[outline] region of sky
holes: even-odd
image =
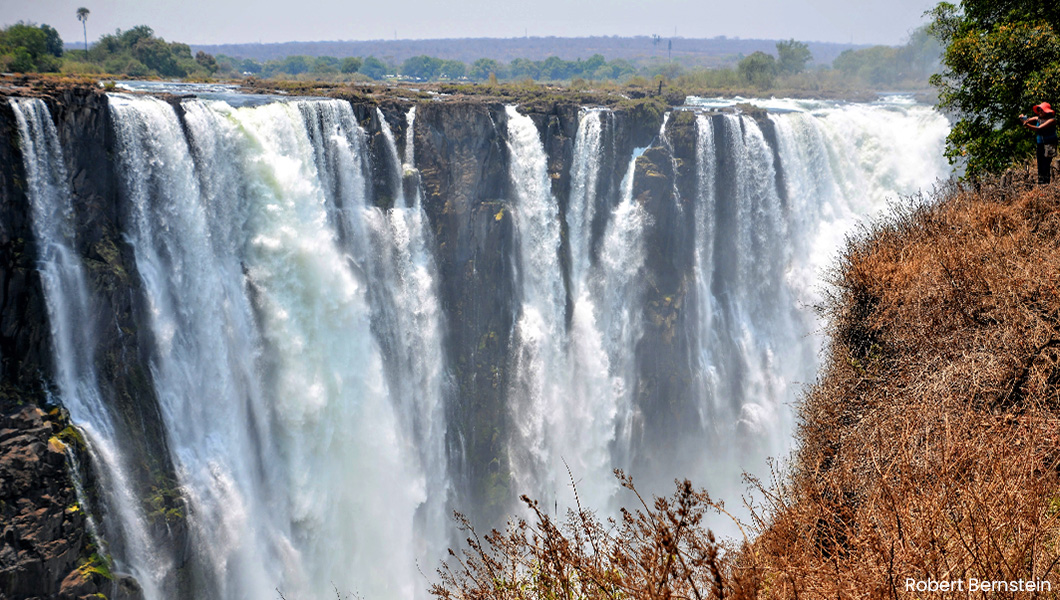
[[[653,35],[693,38],[730,37],[895,45],[902,43],[910,31],[927,21],[922,13],[936,5],[936,0],[522,0],[393,0],[378,2],[355,0],[165,0],[0,0],[0,26],[23,20],[54,26],[68,43],[82,39],[81,25],[75,15],[81,5],[91,10],[87,24],[89,42],[104,34],[146,23],[166,40],[200,44],[302,41],[546,36],[574,37],[612,35],[624,36]]]

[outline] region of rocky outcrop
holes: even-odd
[[[88,534],[88,514],[79,501],[68,470],[67,452],[76,452],[81,439],[57,408],[47,412],[35,406],[27,404],[22,406],[12,406],[0,414],[0,597],[14,599],[56,598],[63,600],[98,598],[100,593],[111,599],[135,600],[142,597],[135,579],[111,572],[105,552],[95,547]]]

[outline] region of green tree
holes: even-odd
[[[737,69],[741,77],[747,82],[761,89],[767,89],[771,87],[775,79],[777,71],[776,62],[773,56],[760,51],[757,51],[739,61]]]
[[[931,81],[939,90],[939,108],[958,117],[947,139],[946,155],[952,163],[965,163],[967,175],[972,176],[985,172],[998,172],[1033,153],[1033,138],[1021,125],[1017,115],[1029,111],[1031,106],[1044,100],[1057,101],[1060,93],[1060,3],[1035,0],[964,0],[959,7],[946,2],[941,3],[931,12],[933,19],[929,30],[944,44],[943,71],[931,77]]]
[[[466,76],[467,72],[467,65],[461,61],[457,60],[445,60],[441,66],[439,72],[439,76],[452,80],[456,80]]]
[[[5,68],[14,72],[49,72],[58,71],[61,63],[59,59],[62,53],[61,41],[56,31],[48,25],[36,25],[31,23],[19,22],[0,31],[0,68]]]
[[[178,63],[171,47],[160,38],[150,37],[139,38],[133,47],[133,56],[148,68],[163,76],[172,77],[182,77],[186,75],[186,71]]]
[[[378,80],[383,78],[388,74],[389,70],[385,63],[373,56],[369,56],[364,59],[359,71],[361,73],[373,79]]]
[[[515,79],[539,79],[541,72],[540,67],[536,62],[523,58],[517,58],[510,61],[509,68],[511,77]]]
[[[211,74],[217,73],[219,66],[217,60],[211,55],[203,51],[198,51],[195,56],[195,61],[204,68]]]
[[[444,62],[440,59],[424,55],[418,55],[410,58],[404,61],[400,68],[400,73],[405,76],[415,78],[426,80],[435,79],[440,72]]]
[[[840,54],[833,62],[833,68],[841,72],[847,77],[859,79],[866,83],[881,85],[890,85],[896,83],[900,77],[898,57],[898,49],[888,46],[879,45],[857,50],[847,50]]]
[[[788,41],[780,41],[776,43],[778,55],[778,63],[777,65],[779,72],[786,74],[796,74],[802,72],[806,66],[812,59],[812,55],[807,44],[792,39]]]
[[[315,74],[324,75],[335,74],[339,72],[339,62],[337,58],[329,56],[322,56],[315,59],[312,64],[311,71]]]
[[[139,41],[152,38],[154,37],[154,33],[151,27],[144,25],[139,25],[123,32],[119,29],[116,33],[122,46],[126,48],[133,48]]]
[[[240,62],[238,68],[241,74],[258,74],[262,72],[262,65],[252,59],[247,58]]]
[[[468,77],[473,80],[482,81],[489,79],[489,76],[492,72],[497,78],[502,76],[503,67],[500,62],[489,58],[480,58],[472,63],[468,73]]]
[[[572,73],[572,64],[556,56],[550,56],[541,63],[540,68],[540,74],[544,79],[557,80],[563,80],[571,78],[574,73]]]
[[[63,42],[58,31],[46,24],[41,24],[39,28],[44,33],[46,49],[47,53],[57,58],[63,56]]]
[[[345,57],[340,64],[340,71],[345,74],[349,74],[358,72],[362,65],[362,59],[355,57]]]
[[[77,9],[76,13],[78,20],[82,23],[83,27],[83,32],[86,57],[88,52],[87,35],[87,20],[90,13],[89,9],[85,7],[81,7]]]

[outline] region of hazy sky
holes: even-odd
[[[115,30],[146,23],[167,40],[201,44],[218,43],[391,39],[466,37],[575,36],[606,35],[660,35],[701,38],[723,35],[731,37],[892,44],[899,44],[911,30],[925,21],[922,14],[936,4],[936,0],[529,0],[450,0],[446,2],[427,0],[257,0],[253,2],[223,0],[0,0],[0,24],[5,25],[21,20],[51,24],[69,42],[82,39],[81,27],[74,14],[79,6],[89,7],[88,36],[90,41]]]

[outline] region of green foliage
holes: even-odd
[[[174,77],[183,77],[188,73],[178,64],[170,46],[163,39],[152,37],[138,38],[132,47],[134,57],[150,69],[163,76]]]
[[[90,576],[96,575],[108,581],[113,580],[113,575],[111,570],[109,557],[101,555],[97,553],[94,553],[77,568],[86,579],[92,578]]]
[[[796,74],[805,70],[806,64],[812,60],[812,55],[806,43],[791,40],[777,42],[776,46],[778,54],[778,68],[781,73],[788,74]]]
[[[502,64],[497,60],[486,58],[480,58],[472,63],[468,73],[468,77],[473,80],[480,81],[488,80],[491,73],[497,78],[503,78],[506,74],[506,70]]]
[[[901,87],[904,83],[923,80],[930,76],[936,69],[941,51],[941,47],[925,26],[914,31],[905,45],[899,47],[883,46],[874,46],[857,50],[846,50],[833,61],[833,68],[842,73],[845,77],[875,86]]]
[[[777,73],[777,68],[776,61],[773,56],[760,51],[759,50],[739,61],[737,70],[741,77],[748,83],[762,89],[766,89],[770,88],[775,80]]]
[[[244,59],[239,65],[238,69],[239,69],[241,73],[257,74],[262,72],[263,68],[261,64],[251,59]]]
[[[350,74],[358,72],[360,70],[363,61],[359,58],[355,57],[347,57],[342,60],[340,64],[340,71],[345,74]]]
[[[0,70],[8,70],[14,72],[54,72],[59,70],[61,63],[59,59],[63,53],[62,41],[55,29],[45,24],[38,26],[31,23],[19,22],[0,31]]]
[[[467,71],[467,65],[461,61],[457,60],[446,60],[443,63],[439,71],[439,76],[444,79],[454,80],[466,77]]]
[[[99,65],[108,73],[136,77],[160,76],[173,78],[192,77],[208,77],[218,70],[218,64],[212,55],[201,52],[193,56],[190,45],[178,42],[169,42],[154,35],[153,29],[145,25],[140,25],[125,31],[117,30],[112,34],[103,35],[86,53],[79,53],[80,62],[87,62]],[[76,67],[77,70],[87,71],[86,67]]]
[[[1003,1],[966,0],[958,7],[943,1],[932,12],[931,32],[945,44],[942,72],[932,77],[932,84],[939,89],[939,107],[959,117],[948,137],[946,155],[952,163],[965,162],[967,175],[976,176],[985,172],[998,172],[1034,153],[1033,135],[1020,125],[1018,114],[1030,111],[1031,106],[1045,100],[1056,102],[1060,95],[1060,11],[1056,3],[1033,0],[1007,0]]]
[[[389,72],[389,67],[379,59],[373,56],[369,56],[364,59],[359,72],[373,79],[378,80],[384,78]]]
[[[195,56],[195,61],[200,65],[204,67],[208,72],[212,74],[217,72],[219,67],[215,58],[211,55],[202,51],[198,51]]]
[[[423,55],[411,57],[403,62],[400,68],[400,73],[405,76],[415,79],[428,80],[435,79],[440,72],[444,62],[440,59]]]

